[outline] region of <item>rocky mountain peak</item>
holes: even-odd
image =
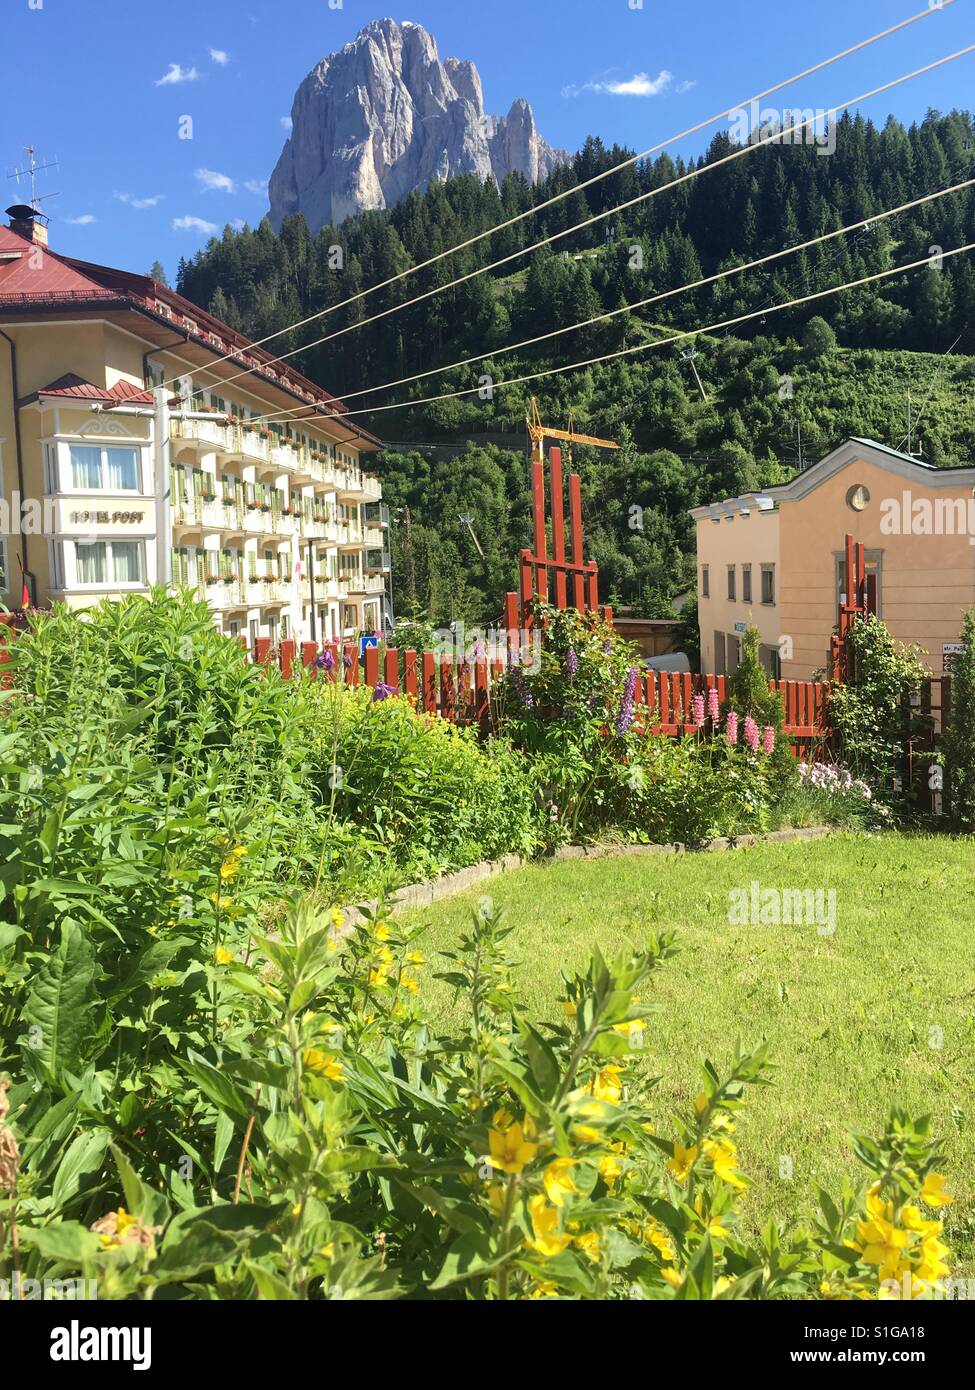
[[[481,79],[473,62],[448,57],[441,61],[434,37],[418,24],[380,19],[370,22],[345,48],[321,60],[298,87],[292,109],[292,130],[270,180],[271,221],[278,228],[287,215],[302,212],[313,234],[326,224],[337,224],[360,210],[392,207],[414,189],[423,190],[431,181],[469,172],[499,182],[512,171],[535,183],[570,156],[547,145],[540,137],[528,101],[516,99],[507,117],[485,115]]]

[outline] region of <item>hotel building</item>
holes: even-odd
[[[15,207],[0,234],[0,564],[3,602],[17,608],[24,588],[35,606],[61,602],[76,608],[159,584],[189,589],[206,598],[218,629],[235,637],[326,641],[389,628],[392,617],[389,577],[388,518],[377,479],[362,461],[383,446],[378,439],[341,414],[341,403],[285,363],[153,279],[67,258],[50,250],[42,220],[28,207]]]

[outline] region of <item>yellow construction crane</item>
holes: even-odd
[[[527,419],[528,430],[533,446],[534,458],[538,461],[544,461],[544,442],[546,438],[567,442],[570,446],[569,454],[571,460],[571,445],[575,443],[616,450],[620,447],[617,442],[575,432],[572,426],[572,416],[569,416],[568,429],[561,430],[544,426],[541,421],[537,400],[534,396],[531,400],[531,409]]]

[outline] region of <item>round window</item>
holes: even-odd
[[[855,511],[860,512],[864,511],[869,504],[870,500],[870,494],[867,488],[862,485],[855,485],[849,489],[846,495],[846,501],[848,506]]]

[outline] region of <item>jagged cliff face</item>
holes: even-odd
[[[345,48],[320,62],[298,88],[292,110],[293,129],[269,182],[271,221],[278,229],[287,215],[302,212],[313,234],[326,224],[336,224],[360,210],[391,207],[414,189],[423,190],[430,181],[467,173],[500,181],[512,171],[535,183],[570,156],[549,146],[539,137],[530,105],[516,100],[506,118],[485,116],[480,76],[473,63],[450,58],[440,61],[434,38],[419,25],[385,19],[371,23]]]

